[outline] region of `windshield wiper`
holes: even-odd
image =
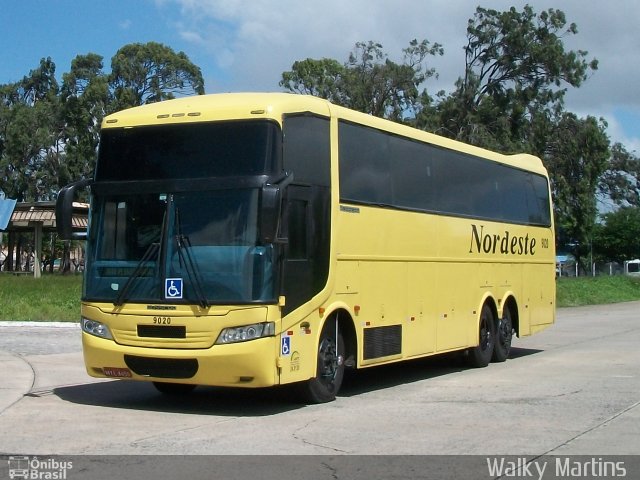
[[[133,284],[134,280],[142,274],[144,266],[147,262],[152,260],[156,256],[160,249],[160,242],[155,242],[150,244],[144,254],[127,280],[116,298],[113,302],[114,306],[121,306],[127,300],[126,296]]]
[[[200,306],[205,309],[210,306],[203,289],[203,284],[199,268],[191,253],[192,246],[189,237],[181,233],[181,227],[179,215],[179,209],[176,208],[176,222],[177,230],[176,238],[177,250],[179,257],[181,268],[184,267],[192,284]]]
[[[202,281],[199,269],[190,252],[192,246],[188,237],[184,235],[180,234],[176,236],[177,246],[177,250],[179,255],[181,268],[184,266],[190,279],[197,297],[199,305],[203,308],[208,308],[210,305],[204,293]]]

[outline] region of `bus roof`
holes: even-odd
[[[311,112],[330,117],[330,103],[325,100],[311,96],[281,93],[224,93],[185,97],[145,105],[124,110],[107,116],[102,123],[103,128],[193,122],[212,121],[230,119],[265,118],[274,118],[281,122],[282,114],[296,112]]]
[[[274,119],[281,123],[284,113],[308,112],[328,117],[332,116],[349,121],[442,147],[485,158],[519,168],[536,172],[546,175],[546,171],[540,159],[532,155],[526,154],[505,155],[424,131],[405,125],[335,105],[326,100],[308,95],[285,93],[222,93],[178,98],[127,109],[107,116],[103,121],[102,128],[132,127],[146,125],[177,124],[234,119],[263,118]]]

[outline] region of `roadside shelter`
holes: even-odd
[[[34,262],[33,271],[36,278],[41,276],[42,268],[42,244],[44,232],[56,232],[55,202],[17,202],[13,200],[0,200],[0,231],[11,233],[34,232]],[[89,203],[74,203],[72,223],[73,229],[79,232],[86,231],[88,223],[88,215]]]

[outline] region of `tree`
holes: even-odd
[[[56,66],[50,57],[40,59],[40,64],[38,68],[30,71],[29,75],[24,77],[22,81],[17,84],[18,88],[17,92],[21,103],[28,105],[34,105],[39,102],[52,99],[57,96],[59,90],[58,83],[55,77]]]
[[[341,90],[347,68],[336,60],[324,58],[317,60],[308,58],[300,61],[295,61],[292,66],[292,71],[282,72],[282,79],[279,84],[294,93],[310,95],[326,99],[337,104],[341,104],[345,103]]]
[[[611,147],[610,156],[606,168],[601,177],[599,187],[600,194],[609,198],[617,205],[636,206],[640,206],[640,159],[632,153],[628,152],[624,146],[620,143],[616,143]]]
[[[58,121],[59,103],[58,95],[59,89],[55,74],[55,64],[49,58],[40,60],[40,66],[33,70],[18,83],[0,86],[2,108],[0,114],[0,188],[6,196],[21,201],[46,199],[47,181],[43,176],[44,166],[51,150],[56,143],[56,126]]]
[[[614,212],[608,213],[603,216],[604,223],[596,226],[594,233],[594,249],[604,260],[622,263],[627,260],[640,258],[640,207],[635,206],[633,207],[623,207]]]
[[[597,213],[596,193],[600,179],[606,167],[609,154],[609,141],[605,131],[607,124],[592,117],[580,119],[574,114],[565,112],[546,128],[545,150],[541,152],[551,179],[552,191],[556,219],[557,239],[559,245],[571,245],[577,262],[590,250]]]
[[[550,9],[537,15],[528,4],[521,12],[513,7],[503,12],[477,7],[474,17],[468,21],[464,76],[457,81],[455,91],[447,97],[443,96],[438,108],[439,122],[442,126],[439,133],[474,144],[492,147],[503,145],[502,151],[523,150],[530,134],[529,125],[534,116],[544,112],[548,115],[556,114],[561,108],[565,90],[562,85],[577,87],[587,78],[589,71],[597,69],[597,60],[586,61],[586,51],[565,51],[563,37],[577,33],[577,27],[573,23],[568,26],[563,11]]]
[[[443,48],[438,44],[430,44],[426,39],[420,42],[413,40],[403,51],[403,64],[392,62],[384,52],[381,44],[372,42],[358,42],[344,65],[333,59],[310,59],[294,62],[291,71],[283,72],[280,85],[293,92],[315,95],[341,105],[380,117],[401,121],[408,115],[413,117],[421,107],[426,91],[420,91],[420,86],[429,78],[436,74],[435,70],[426,66],[426,59],[432,55],[443,55]]]
[[[150,42],[145,44],[136,43],[127,45],[121,48],[111,60],[111,67],[112,71],[109,81],[110,86],[113,92],[113,100],[108,110],[113,111],[174,98],[176,94],[204,94],[204,82],[200,68],[193,64],[183,52],[175,53],[171,48],[155,42]]]
[[[109,96],[108,77],[103,71],[103,58],[99,55],[90,53],[85,55],[78,55],[72,62],[70,72],[63,75],[63,82],[61,90],[62,110],[64,125],[62,136],[64,147],[64,157],[56,166],[56,176],[58,180],[58,188],[78,179],[91,177],[95,166],[95,160],[98,146],[100,125],[107,111],[109,103]]]
[[[59,89],[55,74],[55,65],[50,58],[43,58],[38,68],[34,69],[19,82],[0,86],[0,189],[7,197],[23,201],[30,201],[46,199],[48,189],[46,175],[43,174],[52,146],[56,144],[56,130],[59,108]],[[5,268],[11,270],[15,267],[21,268],[19,259],[16,266],[12,261],[15,249],[16,258],[20,259],[24,247],[25,235],[9,232],[8,255],[10,259]]]

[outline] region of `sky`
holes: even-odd
[[[202,69],[207,93],[234,91],[282,91],[278,84],[282,72],[290,69],[294,61],[309,58],[332,58],[344,63],[357,41],[379,42],[391,59],[400,62],[403,50],[413,38],[443,44],[445,55],[431,58],[428,65],[436,69],[439,78],[428,80],[424,86],[432,95],[440,90],[451,91],[457,77],[463,75],[467,23],[478,5],[504,11],[513,6],[520,10],[527,2],[537,13],[550,8],[562,10],[569,21],[578,24],[578,34],[565,37],[566,49],[589,51],[588,59],[597,58],[600,66],[579,89],[569,88],[566,98],[566,109],[582,116],[604,117],[608,124],[607,132],[612,139],[640,155],[640,2],[633,0],[598,1],[594,0],[392,0],[112,0],[4,0],[0,13],[0,84],[15,82],[37,67],[41,58],[50,57],[55,63],[58,77],[69,70],[72,59],[78,54],[95,53],[103,56],[108,72],[111,58],[121,46],[131,43],[161,42],[176,51],[184,51],[191,61]]]

